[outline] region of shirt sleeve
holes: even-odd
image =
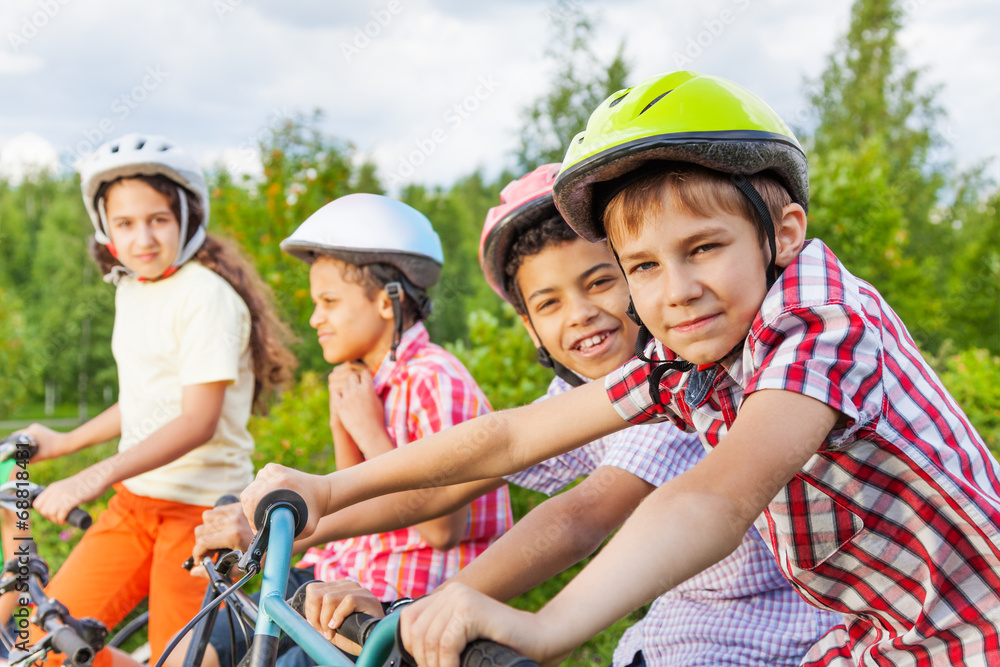
[[[827,437],[827,448],[843,447],[853,441],[858,430],[866,427],[873,428],[881,413],[884,394],[882,375],[883,348],[880,336],[859,313],[842,304],[831,303],[817,306],[798,308],[783,312],[769,324],[752,333],[750,340],[754,372],[745,389],[744,396],[763,389],[777,389],[799,393],[818,400],[842,413],[845,417]]]
[[[250,313],[244,302],[228,284],[209,283],[188,295],[178,321],[180,348],[178,364],[180,381],[182,386],[222,381],[236,381],[239,376],[240,358],[248,348],[250,333]]]
[[[614,409],[626,421],[632,424],[642,424],[669,421],[681,429],[685,429],[686,424],[680,417],[661,403],[653,403],[649,390],[650,375],[654,365],[635,357],[605,377],[605,389]],[[661,396],[669,400],[670,395],[669,391],[662,391]]]
[[[580,477],[591,473],[598,466],[599,456],[596,461],[588,457],[589,451],[595,443],[591,443],[539,463],[525,470],[505,477],[507,481],[523,488],[543,493],[550,496],[560,491]]]
[[[705,450],[697,434],[683,432],[670,422],[664,422],[630,427],[609,436],[606,455],[601,462],[601,466],[612,466],[630,473],[657,487],[688,470],[704,457]]]

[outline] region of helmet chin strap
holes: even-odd
[[[414,299],[423,318],[429,317],[432,311],[432,302],[428,296],[420,291],[404,277],[401,281],[393,281],[385,285],[386,293],[390,300],[393,312],[394,322],[394,328],[390,354],[390,361],[396,362],[396,352],[401,340],[404,329],[402,302],[405,292],[407,298]]]
[[[585,384],[585,380],[579,375],[564,365],[552,358],[550,354],[544,345],[540,344],[541,340],[526,308],[525,309],[525,315],[534,337],[539,343],[536,347],[538,358],[538,363],[544,367],[552,369],[556,375],[572,387],[577,387]],[[523,294],[520,301],[524,303]]]
[[[544,346],[538,346],[537,349],[539,364],[547,368],[551,368],[555,374],[566,382],[572,387],[577,387],[585,384],[585,380],[566,366],[552,358],[550,354]]]

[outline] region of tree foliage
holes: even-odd
[[[594,53],[593,47],[596,40],[595,19],[585,13],[577,3],[560,2],[547,12],[555,35],[546,51],[546,56],[554,69],[547,92],[536,100],[523,111],[519,145],[515,155],[520,172],[527,172],[542,164],[562,161],[569,141],[586,126],[590,113],[612,93],[626,87],[629,70],[624,54],[624,40],[620,43],[615,55],[606,63],[602,63]]]

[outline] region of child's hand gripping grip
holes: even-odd
[[[382,620],[361,612],[356,612],[347,616],[336,631],[336,633],[360,646],[363,646],[373,628]]]
[[[299,494],[289,489],[277,489],[266,494],[257,505],[254,515],[254,523],[258,530],[262,530],[267,517],[272,508],[278,505],[288,507],[292,512],[295,518],[295,524],[294,535],[297,536],[304,528],[308,519],[308,510],[305,502]]]

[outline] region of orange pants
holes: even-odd
[[[187,623],[199,610],[206,587],[206,580],[191,576],[181,565],[191,554],[194,543],[194,528],[202,523],[202,512],[211,508],[135,495],[120,485],[115,485],[116,494],[111,498],[107,509],[86,533],[46,588],[47,595],[64,603],[74,617],[94,617],[112,629],[144,598],[149,598],[150,617],[148,631],[152,654],[150,665],[158,659],[171,637]],[[105,649],[95,656],[94,667],[111,664],[109,650]]]

